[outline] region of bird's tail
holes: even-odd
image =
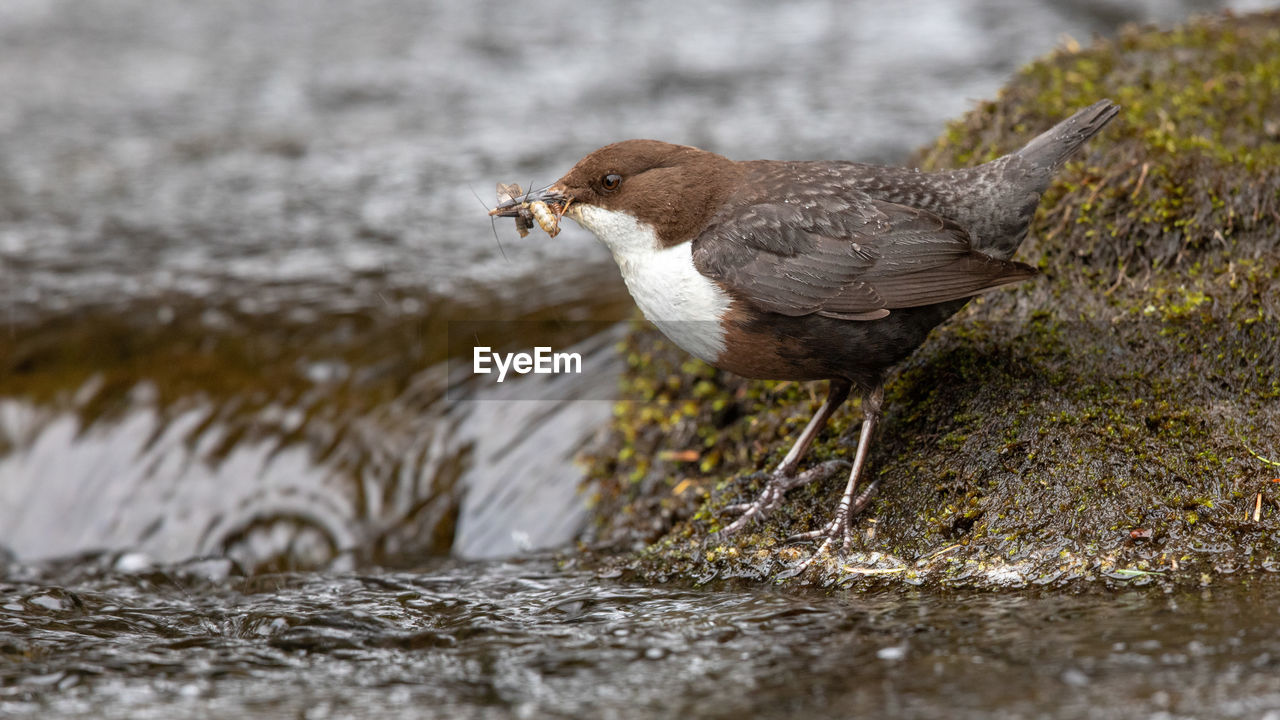
[[[1030,141],[1014,154],[1029,163],[1032,168],[1044,172],[1046,183],[1081,145],[1100,131],[1119,112],[1119,107],[1105,98],[1079,111]]]

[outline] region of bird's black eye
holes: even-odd
[[[621,185],[622,178],[619,174],[611,173],[603,176],[600,181],[602,189],[607,192],[611,192],[617,189]]]

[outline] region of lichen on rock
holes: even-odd
[[[1121,582],[1211,580],[1215,573],[1280,570],[1280,423],[1280,13],[1201,19],[1170,31],[1132,28],[1088,48],[1065,47],[1023,69],[993,101],[982,103],[915,158],[923,169],[968,166],[1008,153],[1077,108],[1107,96],[1122,105],[1121,115],[1068,165],[1046,195],[1019,259],[1038,265],[1044,276],[976,299],[935,334],[889,378],[886,416],[872,448],[869,471],[883,480],[877,500],[856,520],[858,536],[851,554],[815,561],[797,580],[839,585],[901,582],[996,586],[1063,583],[1096,577]],[[690,359],[653,330],[640,324],[625,342],[629,365],[610,440],[593,455],[597,517],[589,543],[629,549],[622,564],[650,578],[774,578],[814,550],[784,539],[823,524],[837,504],[843,478],[795,490],[769,520],[728,539],[712,534],[729,521],[721,507],[753,496],[818,405],[819,394],[803,384],[743,380]],[[855,406],[838,412],[803,465],[851,456],[860,416]]]

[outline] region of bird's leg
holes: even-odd
[[[777,507],[788,490],[830,475],[842,464],[838,461],[827,462],[797,475],[796,471],[802,458],[835,410],[846,400],[852,386],[845,380],[831,380],[825,400],[811,419],[780,464],[773,472],[766,487],[753,502],[728,506],[724,510],[742,514],[721,532],[727,535],[739,531],[754,519],[762,518]]]
[[[822,537],[823,542],[814,555],[803,566],[828,550],[838,538],[841,543],[840,547],[842,554],[850,548],[852,537],[849,521],[865,508],[874,494],[880,479],[873,480],[855,496],[855,491],[870,448],[872,435],[881,416],[883,401],[883,385],[877,387],[865,396],[862,404],[864,416],[854,462],[847,485],[835,515],[829,523],[815,531],[792,536],[789,540],[814,540]]]

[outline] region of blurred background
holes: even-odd
[[[105,551],[163,561],[228,554],[250,570],[410,564],[431,556],[492,557],[566,542],[587,518],[575,456],[608,422],[613,375],[529,381],[447,393],[450,320],[523,320],[511,347],[574,342],[596,367],[617,373],[614,342],[631,306],[607,252],[575,225],[553,240],[538,232],[520,240],[509,222],[489,225],[495,183],[548,184],[594,147],[625,138],[648,137],[701,146],[736,158],[845,159],[897,163],[1039,54],[1135,23],[1173,24],[1195,13],[1256,10],[1274,1],[976,0],[741,2],[412,2],[5,0],[0,10],[0,551],[24,561]]]

